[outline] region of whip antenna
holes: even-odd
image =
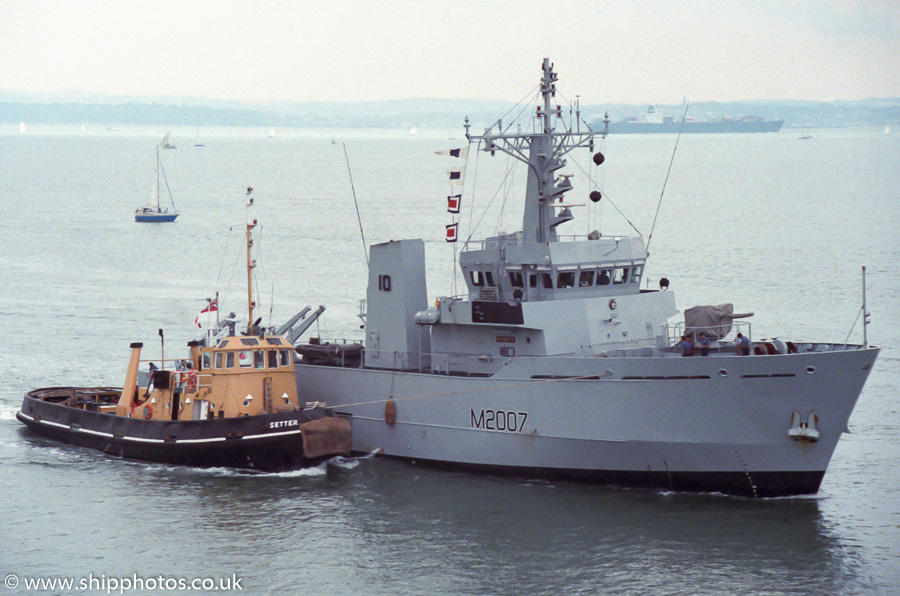
[[[364,253],[368,269],[369,263],[366,241],[365,240],[358,203],[352,178],[352,174],[346,148],[346,143],[342,143],[343,149],[345,154],[345,158],[348,169],[348,173],[350,180],[353,197],[362,241],[364,249]]]
[[[676,141],[670,161],[664,183],[658,203],[651,229],[648,239],[646,249],[649,253],[649,248],[653,232],[660,208],[663,196],[671,170],[678,144],[683,128],[690,103],[689,102],[685,105],[685,109],[676,139]]]

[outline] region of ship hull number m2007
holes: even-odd
[[[471,428],[495,431],[508,432],[522,432],[528,416],[527,412],[520,412],[486,409],[481,409],[477,414],[474,409],[470,409],[470,424]]]

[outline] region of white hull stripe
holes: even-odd
[[[38,420],[20,411],[22,416],[32,421],[64,429],[78,431],[97,436],[114,438],[114,434],[83,428],[76,428],[56,422],[44,420]],[[291,430],[278,432],[244,436],[240,439],[256,439],[290,435],[301,434],[302,430]],[[175,440],[174,443],[179,444],[189,444],[208,443],[225,441],[226,437],[213,437],[215,438],[195,439],[187,439]],[[120,437],[124,440],[151,443],[165,443],[165,440],[126,436]]]

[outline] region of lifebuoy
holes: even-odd
[[[188,390],[192,392],[196,392],[198,385],[198,376],[197,371],[191,370],[186,373],[187,385]]]
[[[152,406],[148,405],[142,407],[144,407],[144,418],[149,420],[152,416]]]

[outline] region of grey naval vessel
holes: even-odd
[[[301,358],[297,371],[300,400],[324,400],[351,423],[353,450],[468,471],[590,481],[612,485],[682,491],[705,491],[759,497],[816,493],[879,351],[877,347],[819,342],[761,341],[753,337],[751,325],[729,305],[686,309],[684,321],[668,323],[678,312],[672,291],[640,288],[648,253],[642,238],[591,234],[573,239],[558,236],[557,228],[574,217],[561,198],[572,188],[569,175],[558,172],[567,165],[566,155],[576,149],[594,150],[594,137],[603,133],[565,123],[555,102],[557,74],[545,58],[533,130],[511,132],[499,122],[480,135],[466,133],[469,143],[493,155],[500,151],[528,165],[522,230],[465,244],[458,262],[467,286],[466,295],[440,297],[431,305],[427,294],[423,240],[411,239],[371,245],[363,345],[324,341],[296,346]],[[706,356],[682,357],[684,335],[699,339],[702,332],[709,343]],[[598,166],[604,159],[598,152],[592,159]]]

